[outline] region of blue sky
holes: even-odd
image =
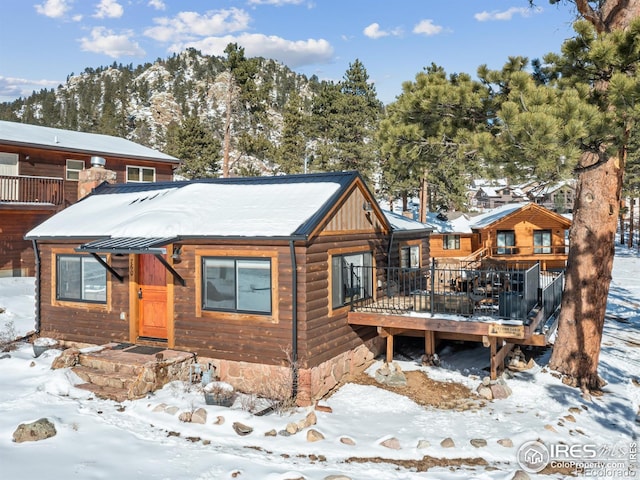
[[[4,22],[0,33],[0,101],[9,101],[43,88],[55,88],[71,74],[117,62],[138,65],[193,46],[206,54],[221,55],[227,43],[235,42],[244,47],[246,56],[262,56],[280,61],[299,73],[339,82],[355,58],[363,63],[382,101],[389,104],[401,93],[402,82],[414,80],[415,75],[433,62],[444,67],[448,73],[465,72],[474,75],[479,65],[486,64],[491,68],[500,68],[511,55],[523,55],[532,59],[560,49],[563,40],[574,35],[571,25],[574,15],[568,6],[552,6],[545,0],[537,0],[537,8],[530,8],[526,0],[161,0],[2,0]]]

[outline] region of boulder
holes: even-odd
[[[325,438],[323,434],[318,431],[314,429],[309,429],[307,432],[307,441],[310,442],[314,442],[322,440]]]
[[[57,433],[55,425],[46,418],[42,418],[34,422],[19,425],[13,434],[13,442],[20,443],[28,441],[40,441],[55,436]]]
[[[52,364],[51,368],[54,369],[69,368],[75,366],[79,363],[80,349],[73,347],[63,351],[59,356],[55,358]]]

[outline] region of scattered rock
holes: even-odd
[[[216,425],[222,425],[225,423],[225,419],[224,416],[217,416],[215,421],[213,423]]]
[[[166,410],[167,406],[166,404],[162,403],[155,406],[152,411],[155,412],[163,412]]]
[[[315,406],[315,410],[318,411],[327,413],[331,413],[333,412],[331,407],[324,405],[316,404]]]
[[[233,428],[236,433],[241,436],[245,436],[248,435],[253,432],[253,428],[249,426],[243,424],[239,422],[234,422],[233,424]]]
[[[407,385],[407,380],[399,365],[394,363],[390,366],[387,362],[384,366],[376,370],[374,377],[375,377],[376,381],[382,384],[395,387],[401,387]]]
[[[278,433],[278,435],[286,437],[293,435],[286,430],[280,430]]]
[[[32,423],[20,424],[13,434],[13,442],[20,443],[28,441],[40,441],[55,436],[57,433],[55,425],[46,418],[42,418]]]
[[[531,369],[535,364],[532,358],[528,361],[527,361],[525,356],[519,347],[515,347],[511,354],[511,357],[507,365],[507,368],[513,371],[522,371]]]
[[[504,385],[499,384],[495,383],[497,384],[494,384],[489,387],[491,391],[492,395],[494,399],[505,399],[509,397],[509,393],[507,389],[506,389]]]
[[[296,434],[299,430],[299,428],[297,424],[295,423],[288,423],[285,429],[290,435],[292,435]]]
[[[165,409],[165,413],[169,414],[170,415],[175,415],[179,410],[180,409],[176,406],[170,406]]]
[[[274,429],[272,429],[268,431],[263,434],[267,437],[273,437],[277,436],[277,431]]]
[[[570,413],[573,414],[579,414],[583,411],[580,408],[576,407],[570,407],[569,410]]]
[[[487,445],[487,441],[484,439],[471,439],[470,441],[471,445],[472,445],[476,448],[486,447]]]
[[[437,367],[440,366],[440,359],[438,355],[434,353],[434,354],[430,355],[424,354],[421,359],[421,362],[423,366],[433,366]]]
[[[206,424],[207,416],[207,411],[203,408],[198,408],[193,412],[191,420],[192,423],[202,424]]]
[[[397,450],[401,449],[400,441],[396,438],[395,437],[391,437],[391,438],[385,440],[381,442],[380,443],[381,446],[391,449]]]
[[[575,423],[576,421],[575,417],[572,415],[570,414],[563,417],[567,421]]]
[[[192,412],[188,411],[187,411],[180,413],[180,414],[178,418],[181,422],[188,423],[190,423],[192,418]]]
[[[453,448],[455,447],[455,443],[452,438],[449,437],[444,439],[440,442],[441,447],[446,448]]]
[[[420,440],[419,440],[416,448],[419,449],[426,449],[430,447],[431,445],[429,441],[422,439]]]
[[[356,443],[352,438],[348,437],[341,437],[340,440],[341,443],[347,445],[354,446]]]
[[[557,433],[557,431],[552,425],[548,424],[544,426],[545,429],[551,431],[555,433]]]
[[[345,475],[330,475],[325,477],[324,476],[324,480],[352,480],[351,477],[349,477]]]
[[[51,368],[54,369],[69,368],[75,366],[79,363],[80,349],[73,347],[65,350],[57,357],[53,360]]]
[[[493,399],[493,395],[491,390],[488,386],[480,385],[477,390],[478,395],[483,398],[487,400],[491,400]]]
[[[499,439],[497,442],[497,443],[506,448],[512,448],[513,446],[513,442],[512,440],[508,438],[503,438],[505,439]]]
[[[307,435],[306,437],[308,442],[314,442],[318,441],[323,440],[325,439],[324,435],[318,431],[314,429],[310,429],[307,431]]]
[[[482,384],[483,386],[487,386],[491,385],[491,380],[489,376],[485,376],[482,380]]]
[[[511,480],[530,480],[530,476],[525,472],[522,470],[517,470]]]
[[[5,359],[11,358],[11,355],[7,353],[0,355],[0,360]]]
[[[298,430],[303,430],[301,429],[307,428],[317,423],[317,419],[316,415],[312,410],[305,418],[301,420],[297,423]]]

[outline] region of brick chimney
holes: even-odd
[[[85,169],[79,172],[78,191],[78,200],[79,200],[90,194],[93,189],[105,181],[109,183],[116,183],[116,172],[105,169],[106,160],[102,157],[94,156],[91,159],[91,166],[89,169]]]

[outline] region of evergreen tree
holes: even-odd
[[[279,168],[285,173],[301,173],[304,171],[306,159],[306,117],[300,96],[295,92],[289,96],[289,100],[285,106],[283,117],[283,125],[280,145],[278,149],[277,156]]]
[[[382,188],[385,194],[391,198],[402,198],[406,208],[406,196],[421,192],[423,203],[429,201],[431,209],[462,209],[466,203],[466,187],[471,175],[480,168],[471,141],[471,134],[488,129],[487,114],[488,90],[465,74],[453,74],[448,77],[442,67],[433,64],[415,76],[415,82],[404,82],[402,94],[387,109],[387,116],[381,123],[378,136],[383,160]],[[425,213],[424,205],[421,211],[421,219]],[[430,192],[425,191],[428,185]]]
[[[337,113],[333,127],[333,137],[335,141],[337,158],[336,167],[340,170],[355,170],[360,172],[364,178],[370,181],[376,168],[375,164],[377,156],[374,140],[375,134],[382,111],[382,105],[377,96],[374,85],[368,82],[369,76],[363,64],[357,58],[350,66],[338,87],[342,95],[338,96]]]
[[[177,173],[188,179],[212,177],[217,176],[219,168],[220,150],[220,144],[211,131],[197,117],[186,117],[181,125],[171,124],[168,129],[167,136],[167,152],[183,161]]]

